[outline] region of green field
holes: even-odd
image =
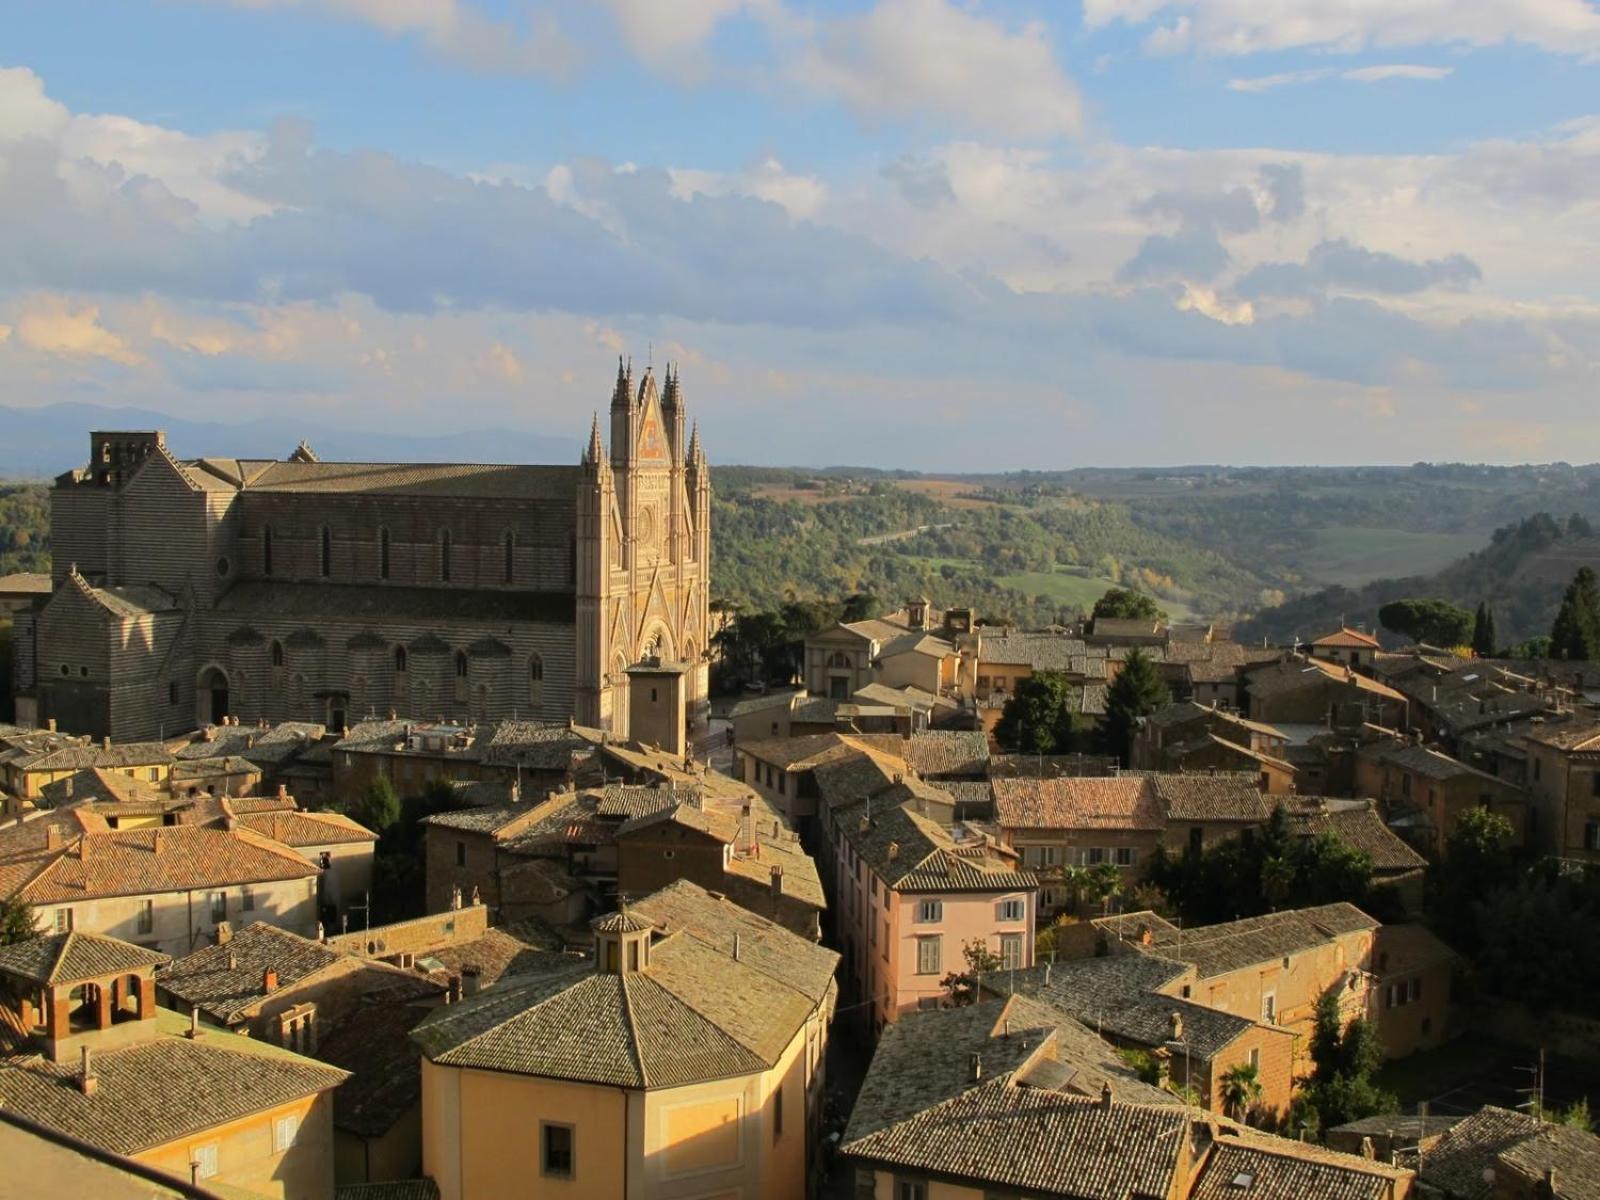
[[[1432,533],[1333,524],[1313,531],[1314,545],[1303,566],[1309,575],[1324,583],[1356,588],[1373,580],[1434,573],[1483,545],[1485,535]]]
[[[1044,595],[1054,604],[1087,612],[1106,591],[1120,585],[1106,578],[1058,567],[1054,572],[1022,572],[991,576],[995,584],[1019,591],[1030,597]],[[948,565],[962,571],[983,572],[983,565],[975,561],[936,556],[908,556],[934,570]],[[1158,604],[1174,619],[1185,619],[1192,615],[1192,610],[1181,603],[1157,597]]]

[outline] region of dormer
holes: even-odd
[[[618,911],[598,918],[591,923],[596,942],[596,973],[624,975],[644,970],[650,965],[651,937],[655,926],[650,921],[629,912],[625,903]]]
[[[167,955],[112,938],[74,931],[0,947],[0,986],[5,992],[5,1004],[16,1016],[19,1030],[40,1045],[42,1052],[56,1063],[75,1059],[85,1050],[114,1048],[152,1039],[156,1033],[155,969],[171,960]]]

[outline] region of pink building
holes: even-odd
[[[954,806],[936,787],[916,780],[873,780],[870,769],[855,780],[863,798],[835,806],[819,805],[823,839],[819,857],[826,866],[835,939],[843,957],[845,984],[859,1012],[875,1032],[904,1013],[938,1006],[947,998],[946,975],[967,970],[964,947],[979,941],[1006,969],[1032,966],[1039,881],[1033,873],[1016,870],[1016,855],[981,834],[954,834],[942,823]]]

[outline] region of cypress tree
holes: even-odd
[[[1475,656],[1481,658],[1489,658],[1495,655],[1497,648],[1497,640],[1493,610],[1481,600],[1475,615],[1471,644]]]
[[[1579,569],[1565,593],[1551,632],[1553,657],[1571,660],[1588,660],[1600,658],[1600,581],[1592,568],[1586,566]]]
[[[1101,728],[1106,753],[1115,755],[1123,765],[1129,761],[1132,738],[1139,719],[1156,711],[1168,703],[1169,693],[1152,660],[1142,651],[1136,649],[1131,652],[1106,693],[1106,709]]]

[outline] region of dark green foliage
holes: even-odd
[[[1216,844],[1197,855],[1187,851],[1177,856],[1159,848],[1151,858],[1149,878],[1173,903],[1186,925],[1212,924],[1273,911],[1344,901],[1361,906],[1369,902],[1373,866],[1370,857],[1330,833],[1308,838],[1292,833],[1284,810],[1276,807],[1266,825],[1249,839],[1235,838]]]
[[[1472,630],[1473,614],[1447,601],[1436,599],[1402,599],[1383,605],[1378,611],[1379,620],[1385,629],[1417,641],[1440,647],[1453,647],[1466,643]]]
[[[1086,749],[1087,723],[1076,710],[1081,690],[1075,687],[1060,672],[1041,672],[1036,675],[1018,681],[995,728],[995,735],[1002,745],[1022,753],[1043,754],[1069,753]]]
[[[1136,649],[1128,655],[1116,677],[1106,690],[1106,710],[1100,726],[1103,752],[1115,756],[1124,764],[1128,763],[1134,733],[1140,719],[1164,707],[1170,700],[1169,692],[1148,655]]]
[[[874,617],[881,612],[874,597],[857,595],[840,602],[818,600],[788,601],[777,610],[740,614],[712,638],[724,655],[716,670],[716,686],[723,692],[735,691],[749,684],[785,686],[802,673],[805,638],[833,627],[840,621],[863,619],[855,615],[871,605]]]
[[[1596,949],[1600,917],[1600,877],[1559,873],[1551,866],[1539,865],[1526,872],[1513,885],[1485,892],[1473,905],[1475,963],[1480,983],[1489,990],[1520,1001],[1537,1010],[1554,1009],[1594,1017],[1600,1016],[1600,953]]]
[[[35,483],[0,483],[0,575],[22,572],[48,572],[51,564],[50,550],[48,485]]]
[[[1447,836],[1442,860],[1431,869],[1429,879],[1430,906],[1439,935],[1457,949],[1468,953],[1477,943],[1475,905],[1487,894],[1513,886],[1523,871],[1513,847],[1514,830],[1507,818],[1482,807],[1463,811]]]
[[[1158,607],[1154,599],[1142,593],[1124,588],[1111,588],[1093,606],[1092,615],[1097,618],[1149,619],[1166,618],[1166,613]]]
[[[0,945],[10,945],[33,939],[41,935],[36,923],[36,916],[31,906],[26,900],[16,897],[0,898]]]
[[[399,799],[392,785],[387,778],[380,777],[373,782],[349,804],[346,815],[379,835],[380,840],[388,836],[400,819],[401,807]]]
[[[1600,658],[1600,583],[1593,568],[1585,566],[1579,569],[1564,594],[1551,630],[1552,652],[1556,658],[1587,661]]]
[[[1312,1130],[1325,1130],[1345,1123],[1398,1109],[1397,1099],[1374,1082],[1384,1059],[1375,1028],[1363,1015],[1343,1026],[1338,1001],[1340,989],[1337,985],[1319,997],[1310,1049],[1313,1070],[1296,1099],[1290,1126],[1303,1125]]]
[[[1491,658],[1495,656],[1498,647],[1493,610],[1485,602],[1480,601],[1474,619],[1471,643],[1474,654],[1480,658]]]

